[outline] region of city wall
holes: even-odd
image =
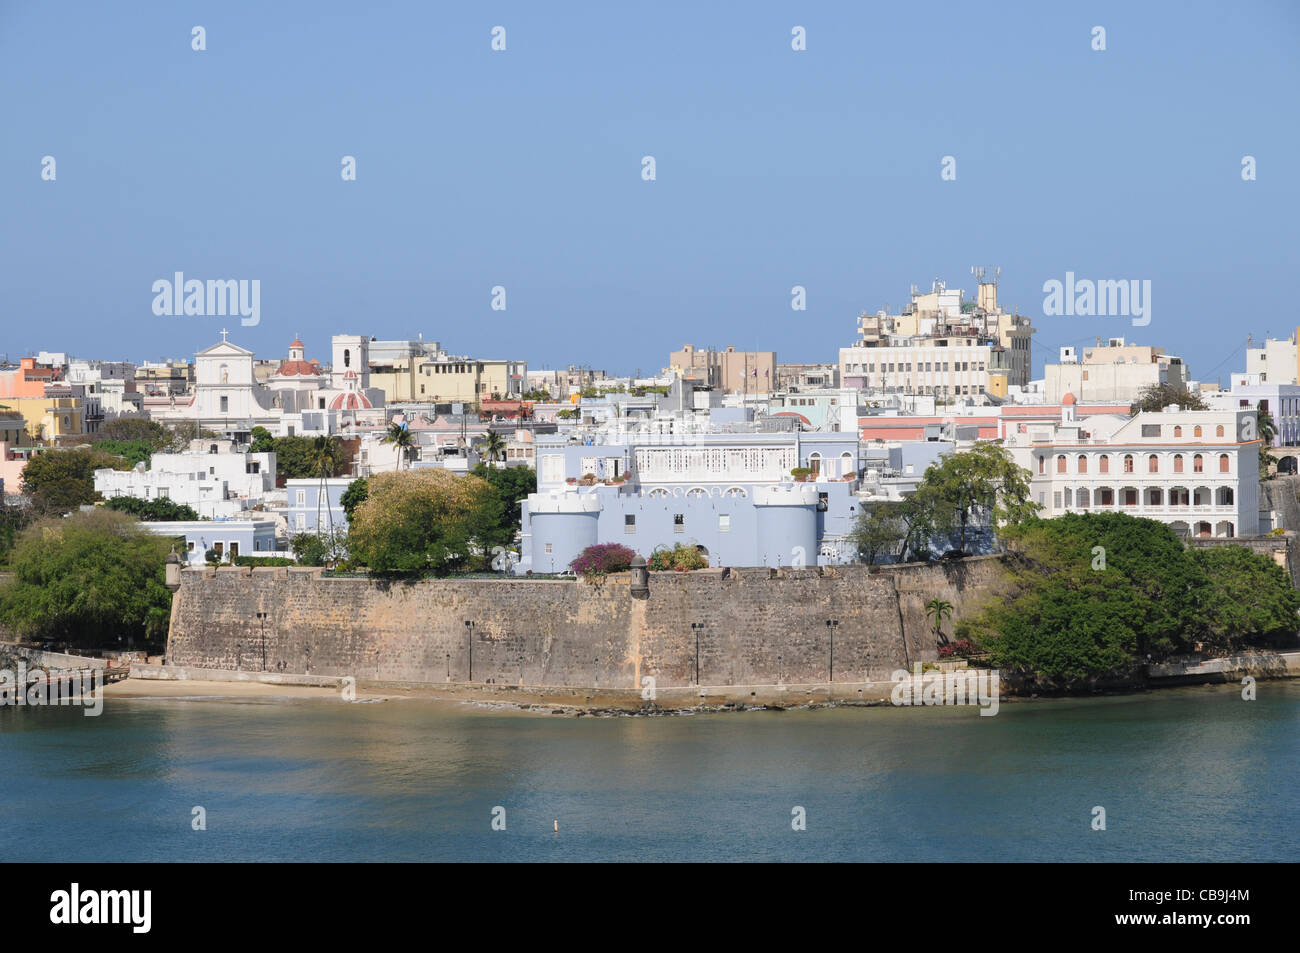
[[[453,682],[615,689],[639,689],[649,675],[660,689],[696,684],[696,637],[700,686],[825,683],[833,663],[835,682],[887,680],[894,670],[937,658],[937,638],[924,604],[937,596],[954,605],[954,620],[973,610],[998,572],[996,557],[978,557],[944,564],[888,567],[872,574],[864,565],[805,570],[720,570],[651,574],[648,599],[631,595],[629,574],[610,575],[602,582],[514,579],[455,579],[396,582],[322,576],[322,570],[285,567],[185,570],[174,601],[167,655],[168,665],[248,672],[301,673],[383,681],[437,683]],[[832,634],[826,620],[839,620]]]

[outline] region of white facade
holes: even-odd
[[[201,518],[212,519],[232,517],[261,502],[275,486],[275,455],[271,453],[237,453],[229,440],[195,440],[188,452],[173,454],[154,453],[148,471],[141,462],[135,469],[124,471],[104,469],[95,471],[95,489],[106,499],[126,496],[145,500],[164,499],[193,507]]]
[[[1253,433],[1254,411],[1166,411],[1140,414],[1120,424],[1114,417],[1074,421],[1072,399],[1068,394],[1065,418],[1059,427],[1044,426],[1009,436],[1006,445],[1015,459],[1032,473],[1032,499],[1043,507],[1039,514],[1046,519],[1069,512],[1119,512],[1165,522],[1181,534],[1218,537],[1253,536],[1259,532],[1258,441],[1240,439],[1240,435]]]
[[[1257,375],[1261,383],[1288,385],[1297,383],[1297,369],[1300,362],[1300,355],[1294,335],[1292,338],[1279,340],[1267,338],[1261,347],[1248,347],[1246,353],[1246,374]]]

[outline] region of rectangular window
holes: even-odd
[[[187,541],[186,548],[187,552],[193,552],[195,547],[194,542],[191,540]]]
[[[1053,509],[1059,509],[1062,507],[1062,493],[1056,490],[1053,494]]]
[[[1158,437],[1161,435],[1161,428],[1159,424],[1143,424],[1141,427],[1141,436],[1145,438]]]
[[[674,533],[681,534],[679,533],[684,533],[684,514],[674,514],[673,520],[674,526]]]
[[[296,492],[296,505],[301,506],[305,506],[305,490],[299,488]]]
[[[220,411],[224,413],[228,412],[228,402],[229,398],[223,395],[220,399]]]
[[[232,560],[239,555],[239,545],[237,541],[232,541],[230,544],[230,555]]]
[[[625,514],[624,520],[625,530],[625,534],[634,534],[636,530],[636,519],[635,515],[629,514]]]
[[[731,522],[730,519],[730,515],[723,514],[719,516],[719,532],[726,533],[730,531]]]

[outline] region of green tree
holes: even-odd
[[[104,504],[105,508],[129,514],[142,521],[196,521],[200,519],[198,514],[190,505],[176,503],[166,498],[144,500],[139,498],[121,496],[111,498]]]
[[[348,546],[353,560],[379,574],[446,574],[453,572],[483,570],[488,567],[491,545],[501,523],[503,503],[486,480],[472,475],[458,476],[444,469],[427,469],[375,474],[368,478],[368,498],[356,508],[348,537]]]
[[[1199,636],[1213,594],[1201,565],[1167,524],[1118,513],[1067,514],[1050,520],[1033,518],[1006,531],[1008,553],[1003,565],[1003,575],[983,609],[958,624],[958,637],[964,632],[989,653],[995,666],[1028,674],[1048,687],[1070,691],[1100,679],[1129,677],[1150,658],[1153,662],[1190,649]]]
[[[148,467],[151,463],[151,457],[154,449],[151,443],[142,440],[132,441],[123,441],[103,440],[93,444],[96,450],[122,457],[132,468],[138,463],[143,463]]]
[[[988,525],[995,533],[1004,528],[1016,525],[1033,516],[1040,507],[1030,501],[1030,473],[1016,464],[1007,451],[994,443],[980,443],[970,450],[952,454],[928,468],[913,498],[917,507],[926,512],[938,532],[957,532],[958,550],[966,551],[968,532],[972,525]]]
[[[406,425],[395,423],[391,423],[381,443],[394,446],[397,452],[397,465],[396,469],[400,470],[404,460],[409,460],[417,444],[415,437]]]
[[[894,502],[881,502],[864,506],[858,515],[849,534],[849,540],[854,545],[859,556],[871,566],[878,556],[896,553],[906,534],[906,527],[901,515],[902,504]]]
[[[250,432],[250,452],[259,453],[275,452],[275,439],[268,429],[260,426],[254,426]]]
[[[125,514],[99,509],[35,523],[21,534],[10,557],[15,579],[0,591],[0,620],[27,637],[66,641],[77,647],[105,647],[140,639],[156,644],[166,636],[172,595],[165,585],[164,562],[172,543],[140,528],[138,522]]]
[[[1300,597],[1285,570],[1270,559],[1243,546],[1229,545],[1195,550],[1191,552],[1206,581],[1198,617],[1204,650],[1210,654],[1227,654],[1249,644],[1261,644],[1271,640],[1293,636],[1297,629],[1297,614],[1300,610]]]
[[[341,496],[340,503],[345,513],[346,518],[349,524],[353,521],[356,508],[368,498],[368,480],[363,477],[352,481]]]
[[[1130,407],[1130,415],[1142,412],[1159,412],[1167,406],[1176,405],[1184,410],[1204,410],[1208,409],[1204,402],[1200,397],[1172,384],[1163,383],[1150,385],[1139,392],[1139,397]]]
[[[319,534],[307,533],[300,533],[293,536],[290,542],[295,557],[302,566],[324,566],[330,554],[326,539]]]
[[[31,497],[34,508],[41,514],[61,514],[98,500],[99,496],[94,487],[94,473],[96,469],[130,470],[132,466],[120,457],[91,449],[71,449],[67,450],[48,450],[33,456],[23,468],[21,491]]]
[[[317,438],[300,436],[274,438],[273,446],[276,459],[277,481],[284,479],[300,479],[319,478],[321,474],[321,459],[316,442]],[[341,449],[339,453],[328,466],[328,476],[339,476],[346,465]]]
[[[334,536],[333,515],[333,508],[327,505],[328,499],[328,479],[341,468],[343,455],[339,439],[334,436],[321,435],[314,438],[310,457],[313,468],[320,479],[317,498],[318,508],[316,526],[318,536],[324,532],[322,510],[328,514],[329,536]]]
[[[33,516],[32,509],[26,506],[11,505],[0,502],[0,567],[7,567],[12,550],[20,533],[31,523]]]
[[[526,467],[490,468],[481,463],[472,471],[474,475],[487,481],[503,504],[501,521],[494,534],[493,543],[504,545],[510,543],[521,526],[522,515],[521,502],[537,489],[536,470]]]
[[[118,417],[104,424],[92,439],[99,442],[145,443],[154,451],[162,450],[170,441],[170,435],[166,427],[159,423],[144,417]]]
[[[936,633],[943,644],[949,641],[942,631],[942,624],[945,619],[951,619],[953,611],[953,605],[946,600],[936,597],[927,602],[925,608],[926,616],[933,619]]]
[[[1260,443],[1258,451],[1258,467],[1261,480],[1269,479],[1271,468],[1275,461],[1269,452],[1277,435],[1276,425],[1271,414],[1257,405],[1255,431]]]
[[[499,434],[490,430],[482,440],[480,446],[487,459],[489,468],[492,468],[497,460],[504,458],[506,447],[506,442]]]

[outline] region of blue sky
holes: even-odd
[[[1002,266],[1001,299],[1035,318],[1034,372],[1063,345],[1116,334],[1183,354],[1195,377],[1212,380],[1243,368],[1246,334],[1284,336],[1300,321],[1290,289],[1298,276],[1300,5],[1282,1],[1237,3],[484,3],[0,3],[0,351],[13,359],[40,349],[131,361],[192,354],[232,327],[231,339],[267,357],[283,355],[295,333],[323,360],[331,333],[436,339],[455,352],[527,360],[531,368],[581,363],[622,372],[658,370],[681,344],[776,350],[781,361],[833,361],[853,337],[858,312],[905,304],[909,287],[939,277],[972,291],[971,265]],[[261,322],[153,315],[151,283],[181,270],[187,277],[260,279]],[[1122,317],[1044,317],[1042,283],[1070,271],[1083,278],[1151,280],[1152,323],[1139,329]],[[807,311],[790,309],[792,286],[807,288]],[[342,156],[356,156],[357,181],[340,178]],[[642,156],[655,156],[657,181],[641,180]],[[491,28],[505,26],[507,50],[491,51]],[[792,26],[806,28],[807,50],[791,51]],[[956,180],[940,179],[942,156],[956,157]],[[1256,157],[1257,181],[1241,180],[1244,155]],[[191,50],[192,26],[206,28],[206,51]],[[506,311],[490,309],[494,285],[506,287]],[[43,156],[56,158],[56,181],[41,180]],[[1106,27],[1106,51],[1090,48],[1095,25]]]

